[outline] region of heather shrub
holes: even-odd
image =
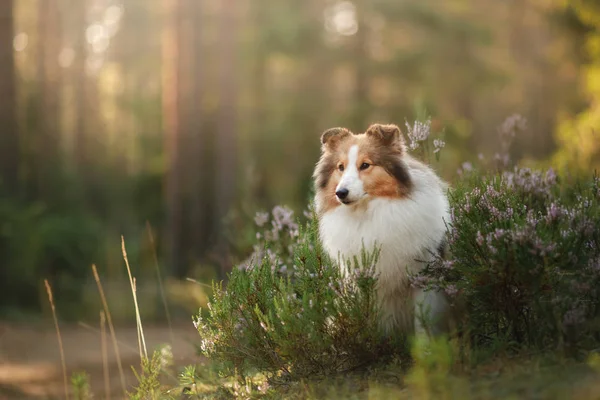
[[[354,260],[355,271],[344,279],[322,249],[318,239],[316,218],[313,214],[308,224],[300,231],[292,218],[292,212],[283,208],[275,208],[272,219],[268,214],[259,214],[256,223],[267,228],[260,235],[261,240],[253,256],[230,274],[226,291],[220,284],[214,286],[214,297],[208,307],[208,316],[196,318],[195,323],[201,337],[201,352],[209,358],[221,362],[229,373],[237,373],[243,376],[254,371],[264,372],[270,382],[279,382],[311,376],[322,377],[351,370],[385,360],[403,352],[403,338],[384,338],[378,330],[378,309],[374,296],[375,279],[373,267],[377,255],[364,252],[362,258]]]
[[[600,232],[600,181],[598,177],[572,183],[562,182],[552,169],[539,171],[515,166],[510,157],[510,146],[516,135],[526,127],[526,120],[513,114],[499,127],[500,151],[491,158],[483,173],[467,161],[459,171],[460,178],[450,189],[451,219],[447,223],[447,250],[443,258],[437,258],[410,280],[415,288],[445,291],[458,315],[457,326],[459,335],[450,341],[416,342],[411,354],[415,365],[412,376],[418,384],[421,375],[441,376],[451,369],[452,364],[468,355],[495,354],[497,350],[508,351],[562,349],[573,355],[598,347],[600,340]],[[277,206],[271,213],[259,213],[254,221],[260,229],[253,254],[230,274],[226,290],[221,284],[214,285],[214,296],[206,312],[194,320],[201,337],[201,352],[224,367],[227,373],[240,375],[243,383],[251,372],[262,372],[272,384],[307,377],[322,377],[371,365],[395,358],[403,364],[410,358],[406,338],[399,333],[387,338],[378,329],[378,309],[375,299],[375,252],[354,260],[355,271],[345,278],[324,252],[318,238],[316,217],[313,212],[306,214],[310,222],[300,228],[291,211]],[[445,143],[437,138],[430,147],[430,121],[407,126],[408,147],[423,159],[439,154]]]
[[[545,349],[565,345],[571,350],[592,348],[600,342],[600,231],[596,228],[600,222],[600,181],[598,177],[574,184],[562,185],[551,168],[545,172],[516,168],[490,175],[467,174],[451,193],[451,220],[448,225],[448,239],[449,255],[446,260],[438,259],[412,280],[414,285],[432,289],[444,289],[456,304],[465,305],[463,328],[474,347],[484,348],[501,344],[513,349],[532,348]]]
[[[571,182],[562,182],[552,169],[541,171],[515,166],[510,156],[510,148],[515,137],[528,126],[520,115],[511,115],[498,127],[500,150],[487,162],[483,156],[478,157],[485,172],[480,172],[468,161],[459,171],[461,178],[450,191],[451,219],[448,223],[448,253],[445,259],[439,258],[413,279],[414,286],[446,291],[454,305],[462,307],[460,327],[473,348],[493,351],[499,347],[510,350],[562,348],[574,356],[578,351],[597,347],[600,340],[600,232],[596,227],[600,221],[600,181],[598,177]]]

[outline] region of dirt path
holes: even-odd
[[[40,328],[29,326],[4,323],[0,321],[0,400],[9,399],[35,399],[64,398],[63,382],[57,338],[51,323]],[[91,388],[96,399],[105,399],[103,368],[100,334],[96,327],[86,327],[79,325],[60,325],[65,354],[68,375],[80,370],[89,373]],[[190,321],[186,324],[180,323],[173,327],[173,337],[167,326],[143,326],[148,352],[163,344],[171,344],[175,365],[183,365],[196,361],[194,343],[198,343],[198,335]],[[115,329],[128,389],[137,382],[131,370],[131,366],[139,367],[139,354],[137,340],[137,332],[135,326],[116,326]],[[107,336],[111,399],[123,398],[116,358],[110,337]]]

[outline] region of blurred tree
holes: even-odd
[[[586,108],[577,115],[564,117],[559,125],[556,135],[560,145],[553,161],[562,169],[574,173],[581,171],[588,171],[592,169],[600,169],[600,4],[594,0],[572,0],[566,2],[567,12],[573,11],[581,23],[588,28],[585,31],[585,56],[586,64],[582,68],[581,79],[585,98],[588,104]]]
[[[267,67],[269,52],[266,44],[267,40],[264,28],[268,22],[267,16],[268,10],[264,0],[255,0],[250,2],[248,22],[250,34],[245,36],[251,39],[245,44],[248,53],[249,63],[251,65],[248,79],[249,83],[249,99],[251,99],[246,117],[250,122],[250,133],[254,133],[255,140],[246,142],[248,148],[259,149],[258,143],[266,136],[255,134],[265,129],[267,111]],[[245,177],[246,182],[254,183],[249,194],[260,203],[266,203],[268,187],[262,168],[258,174],[255,170],[260,162],[250,155],[246,163],[254,165],[252,177],[247,173]]]
[[[75,111],[74,152],[77,168],[85,183],[89,177],[87,175],[91,153],[91,145],[86,124],[87,103],[86,92],[86,77],[85,64],[87,56],[87,45],[85,32],[87,27],[87,0],[79,0],[74,5],[73,9],[77,16],[75,42],[74,49],[73,72],[75,84],[75,102],[74,100]]]
[[[32,154],[33,172],[35,176],[34,193],[44,199],[48,200],[54,195],[58,194],[55,189],[58,167],[62,163],[59,154],[61,139],[59,122],[61,113],[59,96],[61,92],[61,73],[58,58],[61,48],[62,41],[61,34],[61,24],[58,0],[40,0],[38,11],[38,62],[37,69],[39,90],[38,105],[38,116],[41,124],[35,132],[30,132],[34,137],[31,142],[34,147]]]
[[[220,47],[219,64],[219,110],[217,130],[216,151],[217,158],[216,171],[216,185],[215,189],[216,201],[216,214],[219,221],[223,220],[231,210],[237,186],[237,179],[236,174],[238,158],[236,127],[236,122],[238,109],[237,104],[236,60],[237,44],[237,28],[236,2],[232,0],[222,0],[221,4],[219,28]],[[218,233],[218,249],[221,265],[220,279],[225,279],[225,273],[231,268],[230,251],[226,239],[223,234],[224,230],[220,223]]]
[[[19,136],[17,124],[16,103],[15,72],[13,43],[14,33],[13,0],[5,0],[0,3],[0,73],[2,77],[0,81],[0,92],[2,96],[0,103],[0,124],[2,124],[2,131],[0,135],[0,184],[6,192],[15,194],[19,191],[17,187],[19,160]]]
[[[509,113],[520,112],[529,119],[529,130],[516,139],[515,158],[540,159],[554,150],[553,134],[559,109],[565,116],[556,136],[560,150],[555,158],[565,165],[593,165],[599,157],[596,137],[598,92],[596,4],[595,0],[568,1],[570,32],[555,29],[560,23],[549,10],[563,9],[560,0],[497,1],[493,0],[304,0],[252,0],[240,1],[161,0],[161,8],[145,0],[14,0],[0,2],[0,72],[16,76],[17,100],[14,79],[0,79],[0,117],[6,130],[0,135],[0,173],[5,185],[16,186],[17,179],[27,187],[27,202],[9,190],[9,204],[1,215],[15,215],[13,225],[23,227],[19,234],[0,238],[0,259],[28,268],[30,277],[46,273],[48,263],[67,273],[64,279],[79,280],[78,269],[96,256],[87,242],[78,255],[69,254],[87,225],[89,241],[103,250],[101,258],[93,260],[118,277],[123,272],[118,239],[125,233],[133,267],[137,253],[148,252],[148,243],[140,239],[147,219],[156,229],[160,252],[170,274],[181,277],[215,267],[221,275],[230,267],[230,252],[242,258],[255,241],[252,218],[257,210],[283,203],[297,210],[305,208],[312,186],[311,173],[319,152],[319,134],[328,127],[344,125],[361,132],[372,121],[399,123],[431,114],[435,131],[445,127],[446,148],[437,167],[447,180],[456,179],[456,167],[479,152],[495,152],[496,127]],[[20,254],[28,247],[40,249],[40,257]],[[583,70],[582,94],[575,86]],[[75,173],[61,164],[77,166]],[[587,51],[579,50],[585,38]]]
[[[167,218],[165,231],[166,247],[168,253],[167,262],[173,275],[182,278],[185,273],[182,263],[182,251],[181,245],[182,231],[182,201],[181,176],[182,172],[181,141],[180,81],[181,67],[181,30],[183,15],[181,4],[182,0],[163,0],[165,22],[163,30],[162,55],[163,80],[162,85],[164,130],[165,136],[165,148],[167,164],[166,171],[166,184],[165,188],[167,213]]]
[[[189,69],[190,77],[190,91],[188,101],[188,114],[190,130],[189,135],[189,144],[186,148],[187,172],[187,184],[190,195],[189,205],[190,209],[188,221],[191,255],[192,262],[198,262],[205,259],[212,231],[210,206],[213,201],[207,195],[210,191],[208,176],[204,171],[210,170],[210,164],[206,156],[210,151],[210,142],[204,122],[204,116],[206,112],[203,106],[206,99],[205,93],[207,64],[205,58],[207,52],[204,45],[204,23],[195,23],[195,21],[206,21],[205,12],[206,2],[198,1],[192,1],[191,8],[188,13],[190,17]]]
[[[355,16],[357,28],[353,38],[353,47],[351,54],[355,72],[355,91],[354,108],[352,113],[353,117],[349,122],[349,127],[356,132],[360,132],[365,131],[369,123],[369,119],[371,104],[369,97],[369,81],[370,73],[369,68],[372,64],[370,57],[369,42],[368,3],[363,0],[359,0],[354,3],[356,7]]]

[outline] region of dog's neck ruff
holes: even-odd
[[[439,186],[422,184],[416,186],[409,198],[401,199],[373,198],[363,205],[351,206],[339,206],[322,214],[319,225],[321,238],[324,247],[331,257],[339,261],[352,260],[354,256],[360,257],[363,248],[368,252],[373,251],[377,245],[381,250],[376,268],[381,280],[385,280],[387,275],[397,281],[399,276],[405,278],[407,269],[413,272],[423,266],[421,261],[431,259],[431,252],[435,252],[442,240],[445,233],[445,224],[448,220],[448,203],[445,195]]]

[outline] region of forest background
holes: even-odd
[[[195,309],[207,299],[200,286],[183,286],[187,277],[210,284],[211,279],[223,279],[234,264],[250,254],[255,238],[254,214],[279,204],[291,207],[300,216],[311,198],[311,174],[319,153],[319,133],[332,126],[344,126],[361,133],[372,122],[404,124],[431,118],[432,128],[447,144],[434,168],[450,183],[459,178],[459,172],[480,157],[493,158],[499,146],[497,128],[507,116],[518,113],[529,121],[509,151],[523,165],[550,166],[570,175],[590,174],[600,163],[600,5],[594,0],[374,0],[370,1],[292,0],[1,0],[0,7],[0,317],[14,319],[40,314],[48,308],[43,279],[50,280],[62,318],[78,319],[99,309],[90,266],[96,264],[101,276],[115,287],[111,302],[125,297],[123,318],[133,314],[121,247],[123,234],[145,319],[164,316],[157,296],[156,263],[165,281],[170,299]]]

